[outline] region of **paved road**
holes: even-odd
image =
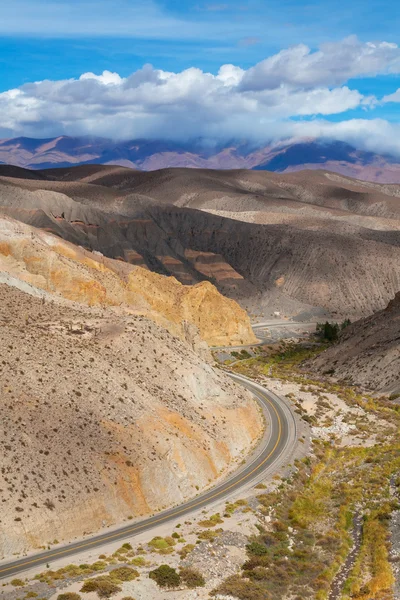
[[[206,506],[215,501],[235,495],[241,490],[258,481],[277,468],[291,452],[297,440],[296,422],[292,412],[281,398],[257,384],[241,376],[230,374],[230,376],[250,390],[254,395],[263,410],[269,425],[261,443],[247,464],[228,478],[210,490],[183,504],[122,528],[102,534],[34,555],[5,563],[0,563],[0,579],[16,575],[35,566],[43,565],[51,561],[62,557],[73,556],[89,549],[93,549],[114,541],[123,540],[144,532],[150,532],[153,527],[174,520],[178,517],[183,517],[194,511]]]
[[[316,327],[316,322],[302,322],[298,321],[278,320],[272,320],[259,323],[254,323],[252,326],[253,330],[256,329],[270,328],[281,327],[290,327],[288,328],[299,327],[306,328],[312,326]]]

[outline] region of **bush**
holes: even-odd
[[[195,545],[193,544],[186,544],[182,549],[177,552],[182,560],[186,558],[193,550],[195,547]]]
[[[268,550],[266,546],[257,542],[254,541],[247,545],[246,548],[249,554],[252,554],[256,556],[260,556],[264,555],[268,553]]]
[[[215,590],[211,594],[214,596],[218,594],[232,596],[241,600],[270,600],[271,597],[264,587],[258,583],[243,579],[238,575],[233,575],[227,579]]]
[[[80,594],[72,592],[67,592],[60,594],[57,596],[57,600],[81,600],[81,598]]]
[[[193,569],[189,567],[183,567],[180,571],[179,575],[188,588],[193,589],[199,587],[203,587],[205,584],[205,580],[201,573],[197,570]]]
[[[172,544],[168,543],[167,539],[161,538],[163,537],[155,536],[148,544],[152,549],[156,551],[165,550],[169,548]]]
[[[121,588],[109,577],[97,577],[99,578],[91,579],[85,581],[80,591],[84,593],[96,592],[99,598],[109,598],[114,594],[121,591]]]
[[[91,565],[85,565],[95,571],[100,571],[104,570],[107,566],[108,565],[104,562],[99,560],[100,561],[97,561]],[[81,565],[81,568],[83,568],[83,565]]]
[[[124,566],[112,570],[110,573],[110,578],[114,580],[122,581],[126,582],[127,581],[131,581],[138,577],[139,575],[138,571],[130,567]]]
[[[146,566],[147,562],[145,558],[142,556],[135,556],[130,562],[131,565],[142,567]]]
[[[21,587],[25,585],[25,582],[22,580],[17,578],[15,579],[14,579],[10,582],[11,584],[12,585],[16,587]]]
[[[155,581],[159,587],[164,587],[171,588],[178,587],[181,581],[181,578],[174,568],[172,568],[168,565],[163,564],[156,569],[149,572],[149,577]]]

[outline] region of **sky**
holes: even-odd
[[[244,140],[257,144],[272,143],[307,137],[342,140],[369,150],[400,154],[400,4],[394,0],[350,0],[343,2],[328,0],[209,0],[11,0],[0,9],[0,138],[22,136],[45,138],[61,135],[84,135],[108,137],[115,139],[142,138],[187,140],[201,138],[210,143]]]

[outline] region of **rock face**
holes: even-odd
[[[222,296],[210,282],[202,282],[193,286],[185,286],[172,277],[167,277],[84,250],[42,231],[27,226],[8,218],[2,218],[0,222],[0,270],[43,290],[58,294],[72,301],[83,302],[91,306],[124,306],[126,311],[147,315],[183,339],[195,338],[194,330],[189,336],[190,324],[198,330],[202,339],[212,345],[246,344],[256,341],[247,314],[237,303]]]
[[[61,253],[43,262],[39,255],[45,250],[39,246],[28,252],[29,240],[20,235],[8,248],[1,242],[1,262],[13,266],[13,274],[1,273],[0,296],[0,412],[1,491],[0,558],[45,545],[56,539],[66,541],[134,517],[142,516],[189,498],[241,462],[261,432],[262,422],[256,403],[246,392],[208,364],[186,344],[152,321],[103,301],[101,308],[95,300],[92,306],[79,305],[47,291],[53,282],[69,276]],[[111,269],[106,265],[97,268],[114,286],[116,279]],[[205,293],[202,286],[189,303],[190,309],[208,293],[208,284]],[[77,273],[70,273],[68,283],[85,292],[91,285],[74,283]],[[51,272],[51,264],[56,271],[47,276],[43,274],[44,264]],[[184,330],[191,338],[193,326],[185,324]],[[82,266],[81,277],[88,275]],[[89,291],[89,298],[98,298]],[[93,279],[95,289],[99,282]]]
[[[344,330],[340,337],[339,343],[326,351],[309,364],[321,372],[330,372],[336,377],[345,378],[353,383],[362,385],[373,390],[391,393],[400,393],[400,291],[385,309],[355,323]]]

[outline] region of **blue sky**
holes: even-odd
[[[298,112],[270,110],[271,98],[260,100],[260,89],[253,83],[246,89],[237,75],[229,100],[224,87],[224,101],[230,102],[235,94],[235,109],[240,112],[236,94],[242,86],[241,102],[259,123],[264,123],[265,136],[277,137],[280,122],[285,135],[289,135],[288,121],[321,119],[334,123],[345,121],[381,119],[395,125],[399,120],[399,103],[393,95],[400,87],[400,69],[394,54],[387,60],[380,57],[378,67],[349,70],[342,79],[334,73],[335,68],[345,70],[346,59],[339,50],[324,49],[324,45],[332,43],[340,44],[350,36],[356,39],[361,53],[366,42],[400,44],[400,6],[393,0],[350,0],[344,3],[332,0],[208,0],[152,0],[10,0],[2,9],[0,24],[0,108],[6,111],[0,129],[1,135],[28,134],[96,132],[95,114],[83,116],[77,109],[75,88],[71,104],[75,122],[66,121],[64,111],[48,111],[48,104],[59,86],[36,89],[30,99],[23,87],[23,117],[18,119],[10,100],[10,90],[16,90],[31,82],[77,80],[86,72],[99,76],[105,71],[119,74],[122,81],[117,83],[121,90],[132,75],[149,62],[155,70],[178,74],[192,68],[217,76],[222,65],[233,65],[247,72],[263,61],[293,47],[307,46],[310,53],[323,52],[325,66],[331,58],[338,63],[331,71],[332,81],[317,78],[314,86],[308,79],[299,83],[289,76],[275,87],[286,88],[281,93],[303,102],[305,94],[314,89],[308,100],[311,104],[317,96],[314,113],[309,105]],[[140,111],[148,125],[148,134],[153,135],[157,125],[168,134],[161,118],[166,110],[144,104],[142,92]],[[119,113],[111,124],[113,100],[98,115],[104,121],[104,110],[110,117],[110,132],[124,117]],[[264,89],[270,90],[270,67],[253,72],[253,77],[264,77]],[[327,108],[325,96],[329,90],[331,108],[333,98],[340,97],[344,109]],[[110,96],[110,81],[92,79],[92,86],[107,86],[106,95]],[[218,112],[212,109],[210,135],[215,135]],[[205,135],[200,126],[198,132],[191,119],[187,135]],[[129,134],[146,133],[146,128],[131,126]],[[45,119],[40,111],[39,101],[52,116]],[[137,117],[139,102],[137,93],[132,99]],[[289,65],[288,70],[303,69],[295,56],[294,67]],[[207,106],[196,106],[203,120]],[[243,131],[232,129],[233,135],[244,135],[246,128],[243,123]],[[209,80],[214,96],[222,93]],[[344,42],[344,51],[354,54],[350,44]],[[221,135],[229,135],[229,126],[225,123]],[[166,79],[161,73],[157,86],[164,85]],[[207,94],[206,76],[200,89]],[[193,109],[193,98],[189,97],[186,107]],[[349,61],[358,62],[358,56],[350,56]],[[35,114],[38,122],[37,133],[34,126]],[[65,102],[56,97],[58,107]],[[142,90],[151,84],[146,79]],[[176,101],[181,102],[180,87]],[[129,121],[131,112],[124,112]],[[252,108],[251,102],[261,105]],[[107,128],[98,131],[107,134]],[[35,104],[35,110],[27,110]]]
[[[337,40],[355,34],[362,40],[382,40],[399,43],[400,21],[400,6],[395,0],[351,0],[343,4],[332,0],[313,1],[289,0],[235,0],[211,2],[171,0],[152,2],[133,0],[11,0],[2,9],[0,24],[0,89],[5,90],[23,83],[48,78],[64,78],[75,77],[86,71],[101,72],[106,69],[116,71],[125,77],[148,61],[159,69],[180,70],[193,66],[216,73],[221,64],[231,62],[245,68],[281,49],[301,42],[315,48],[322,42]]]

